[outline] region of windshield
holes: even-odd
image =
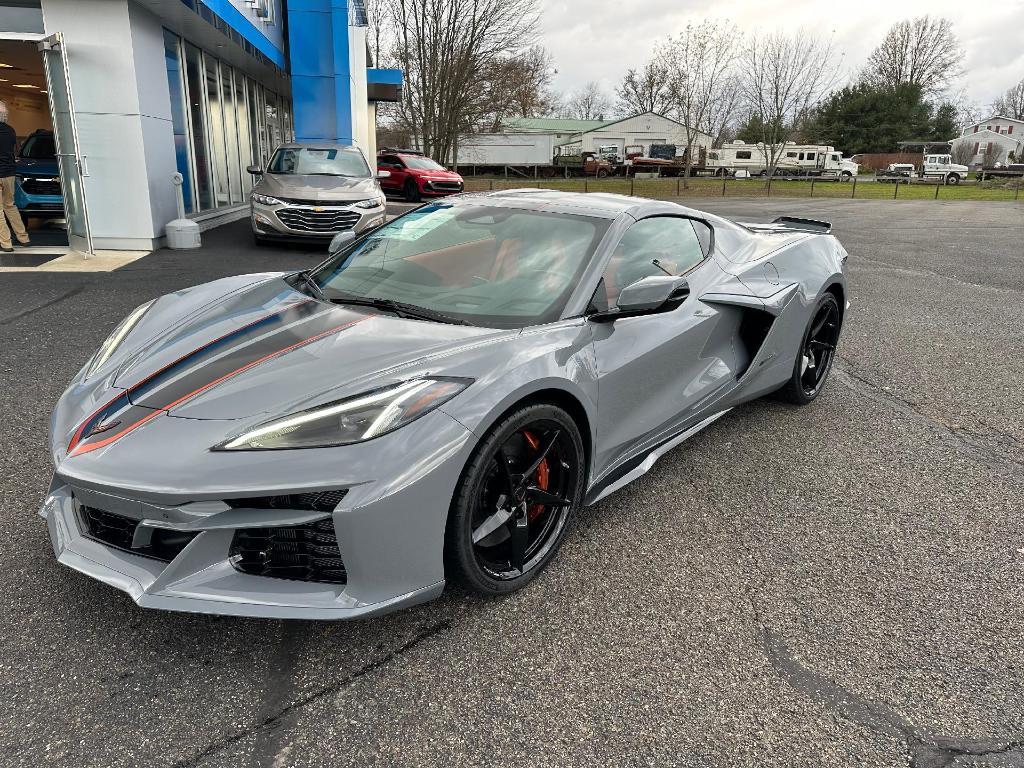
[[[406,166],[413,169],[428,170],[445,170],[445,168],[433,160],[425,157],[405,156],[403,159]]]
[[[28,159],[54,159],[56,155],[55,143],[53,135],[32,134],[25,142],[21,150],[21,157]]]
[[[370,176],[370,171],[361,153],[354,149],[332,148],[280,148],[274,155],[268,168],[268,173],[287,175],[318,175],[366,178]]]
[[[431,310],[478,326],[514,329],[558,319],[609,224],[606,220],[582,216],[546,213],[462,202],[439,203],[422,207],[380,228],[338,254],[313,273],[328,299],[341,300],[347,297],[387,299]]]

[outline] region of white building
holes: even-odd
[[[971,167],[997,163],[1024,162],[1024,121],[1002,116],[992,116],[964,129],[960,137],[953,140],[953,155],[959,155],[958,149],[966,144],[970,153],[970,159],[967,163]],[[1013,152],[1015,160],[1011,161],[1008,155]]]
[[[644,155],[649,152],[651,145],[662,144],[675,144],[679,155],[687,148],[687,129],[683,124],[655,112],[648,112],[639,115],[606,121],[587,121],[553,118],[513,118],[503,121],[503,132],[478,134],[464,138],[460,143],[458,161],[459,165],[496,165],[527,166],[549,164],[557,146],[577,146],[581,152],[596,152],[599,147],[616,147],[616,154],[623,157],[626,146],[642,146]],[[695,138],[695,158],[700,156],[699,148],[710,149],[714,138],[698,131]]]

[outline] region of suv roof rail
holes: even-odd
[[[424,152],[418,150],[388,147],[383,147],[378,149],[378,154],[386,153],[415,155],[420,156],[424,156]]]

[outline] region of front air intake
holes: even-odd
[[[338,545],[332,518],[296,526],[242,529],[235,532],[230,551],[230,561],[236,570],[250,575],[319,583],[347,584],[347,575]]]

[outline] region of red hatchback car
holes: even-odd
[[[407,201],[416,202],[425,197],[440,196],[461,193],[464,188],[464,181],[461,175],[447,170],[439,164],[422,154],[406,150],[382,150],[377,157],[378,171],[389,171],[390,177],[378,179],[381,187],[387,194],[402,194]]]

